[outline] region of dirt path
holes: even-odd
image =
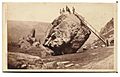
[[[48,66],[50,65],[51,67],[49,68],[51,68],[55,67],[51,64],[58,64],[58,66],[56,66],[56,69],[113,69],[114,67],[114,58],[113,53],[114,55],[114,51],[113,47],[107,47],[103,48],[99,48],[95,49],[91,50],[93,49],[85,50],[87,51],[71,54],[67,54],[56,56],[50,56],[43,58],[42,57],[43,63],[47,63],[45,65],[47,64]],[[28,51],[24,51],[18,50],[20,51],[12,51],[12,53],[20,53],[32,55],[41,57],[39,55],[40,53],[40,49],[39,51],[35,50],[34,52],[34,50]],[[63,65],[59,67],[59,64],[62,63]]]
[[[100,48],[92,50],[88,50],[81,53],[69,54],[58,56],[54,56],[46,58],[46,61],[69,61],[75,65],[69,68],[82,69],[86,69],[91,67],[92,68],[96,68],[99,64],[99,67],[98,68],[100,69],[109,67],[106,65],[106,67],[102,65],[106,64],[107,62],[107,64],[111,63],[110,67],[108,68],[113,68],[113,63],[112,63],[114,58],[113,54],[113,50],[114,51],[112,47],[110,48]],[[92,65],[96,65],[96,67],[94,66]],[[107,57],[107,61],[106,59]],[[104,64],[102,64],[103,62]],[[109,57],[110,56],[112,57]]]

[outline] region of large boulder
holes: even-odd
[[[53,27],[51,29],[45,40],[43,45],[46,47],[47,47],[53,50],[55,55],[59,55],[63,54],[74,53],[80,48],[81,48],[81,47],[89,37],[89,36],[91,33],[91,32],[88,27],[84,24],[83,19],[81,19],[81,16],[77,14],[67,13],[63,13],[65,14],[62,14],[52,22]]]

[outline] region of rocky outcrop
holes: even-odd
[[[42,68],[43,62],[41,58],[37,56],[27,55],[29,54],[17,53],[9,52],[8,55],[8,69],[38,69]]]
[[[68,13],[64,13],[62,14],[52,22],[53,27],[51,29],[45,40],[44,44],[43,44],[44,46],[49,48],[53,50],[54,51],[54,55],[59,55],[63,54],[74,53],[80,48],[81,48],[81,47],[89,37],[89,36],[91,33],[91,32],[88,28],[82,21],[80,17],[80,15],[76,14]]]
[[[113,18],[108,22],[107,22],[105,26],[100,30],[100,36],[101,36],[105,39],[103,40],[107,40],[108,44],[112,46],[114,45],[114,18]],[[96,40],[92,43],[97,46],[101,46],[104,45],[102,41],[98,39],[99,40]]]
[[[113,18],[101,29],[100,34],[103,35],[107,33],[111,30],[114,29],[114,18]]]

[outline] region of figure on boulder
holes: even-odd
[[[61,8],[60,10],[60,14],[62,14]]]
[[[73,15],[75,13],[75,9],[76,8],[72,7]]]
[[[68,6],[66,6],[66,12],[72,13],[71,12]]]
[[[62,12],[63,14],[65,11],[63,7]]]

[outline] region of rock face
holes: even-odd
[[[59,55],[63,54],[74,53],[82,46],[89,37],[89,36],[91,33],[91,32],[87,26],[83,23],[83,19],[81,19],[81,16],[77,14],[73,13],[75,14],[69,13],[65,13],[63,14],[62,14],[52,22],[53,27],[51,29],[45,40],[44,44],[43,44],[44,46],[49,48],[53,50],[55,55]]]
[[[38,69],[42,68],[43,62],[41,58],[37,56],[27,55],[29,54],[17,53],[9,52],[8,55],[8,69]]]
[[[110,18],[112,19],[108,22],[106,24],[103,28],[101,28],[100,32],[100,36],[101,36],[106,40],[108,40],[108,44],[111,46],[114,46],[114,18]],[[98,39],[99,40],[96,40],[92,43],[95,45],[100,46],[104,45],[102,41]]]
[[[103,35],[105,36],[103,37],[109,37],[104,35],[106,34],[111,30],[114,30],[114,18],[113,18],[101,29],[100,34]],[[111,34],[113,34],[112,32]],[[114,32],[115,31],[113,31],[113,32]]]

